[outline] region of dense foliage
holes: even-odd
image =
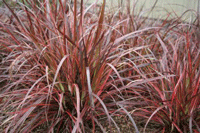
[[[94,132],[98,130],[106,132],[102,125],[102,120],[106,115],[106,121],[120,132],[120,128],[112,117],[117,116],[127,115],[136,132],[139,132],[138,125],[142,123],[137,122],[138,117],[145,119],[144,132],[149,123],[153,123],[158,127],[157,131],[167,132],[200,132],[200,90],[199,86],[200,78],[200,51],[199,44],[200,30],[198,25],[185,23],[181,21],[181,17],[163,20],[151,20],[148,18],[142,18],[140,14],[136,15],[132,14],[128,5],[125,12],[120,10],[113,12],[106,12],[105,0],[100,7],[95,3],[85,7],[83,0],[81,2],[73,1],[73,3],[57,1],[47,1],[23,0],[17,4],[19,8],[13,9],[3,0],[6,7],[4,11],[9,13],[0,15],[0,86],[0,130],[11,133],[18,132],[40,132],[44,131],[53,132]]]

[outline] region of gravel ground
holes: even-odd
[[[120,129],[120,132],[123,133],[135,133],[135,129],[132,123],[129,119],[128,117],[124,116],[117,116],[112,118],[114,119],[114,120]],[[109,124],[106,120],[102,120],[102,125],[107,133],[118,133],[118,132],[115,126],[113,125],[115,124],[111,124],[111,127]],[[140,133],[144,132],[143,131],[144,125],[145,125],[145,121],[140,120],[142,119],[137,118],[133,118],[135,121]],[[155,124],[149,124],[149,126],[146,130],[146,133],[155,133],[157,129],[155,126]],[[103,132],[99,129],[99,131],[94,132],[96,133],[101,133]]]

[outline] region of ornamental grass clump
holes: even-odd
[[[151,49],[156,57],[158,59],[156,63],[151,64],[151,67],[144,69],[141,73],[149,73],[148,77],[151,78],[159,75],[152,73],[156,71],[162,75],[167,77],[157,80],[151,81],[143,85],[143,89],[134,90],[138,92],[146,91],[146,93],[138,93],[141,99],[147,103],[145,106],[136,109],[132,111],[133,115],[142,117],[147,118],[147,122],[144,126],[144,133],[146,130],[146,128],[150,122],[153,122],[158,131],[167,132],[200,132],[200,114],[200,102],[199,104],[200,94],[199,86],[200,78],[200,58],[199,35],[199,28],[195,25],[173,20],[169,23],[168,27],[164,27],[159,30],[154,32],[152,37],[152,41],[153,40]]]
[[[129,117],[137,133],[138,129],[134,120],[122,104],[118,105],[115,102],[108,105],[109,101],[113,101],[119,95],[107,93],[110,91],[117,90],[117,86],[125,86],[128,78],[122,78],[117,70],[122,70],[123,66],[123,58],[126,54],[121,52],[123,47],[121,42],[127,38],[114,28],[118,25],[108,25],[104,23],[104,18],[105,2],[104,0],[99,12],[92,13],[95,3],[85,9],[83,4],[83,0],[79,3],[75,0],[72,6],[70,3],[64,4],[60,1],[37,1],[36,5],[34,1],[25,0],[19,3],[19,10],[12,10],[4,0],[3,1],[11,13],[6,22],[1,21],[0,37],[1,49],[1,78],[0,101],[1,113],[0,122],[1,129],[5,132],[33,132],[31,131],[41,132],[45,131],[52,132],[95,132],[98,126],[104,133],[105,130],[98,119],[106,115],[108,123],[113,123],[116,129],[120,132],[120,128],[111,117],[119,112],[126,113]],[[140,47],[135,49],[128,50],[134,52],[139,51],[145,47]],[[119,90],[114,92],[121,93]],[[112,110],[118,108],[118,110]]]

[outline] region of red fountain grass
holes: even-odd
[[[163,75],[167,77],[155,81],[151,81],[144,85],[143,91],[147,93],[138,93],[138,96],[141,96],[142,101],[146,101],[147,105],[136,109],[132,111],[134,116],[141,116],[148,119],[148,120],[144,128],[144,133],[147,126],[150,121],[154,121],[155,125],[159,125],[162,132],[200,132],[200,102],[199,104],[200,96],[199,84],[200,80],[200,51],[198,37],[198,28],[193,25],[180,23],[176,25],[172,25],[166,29],[162,29],[159,31],[154,33],[155,40],[154,44],[154,48],[158,48],[154,51],[158,59],[157,63],[152,64],[152,67],[147,68],[140,73],[152,73],[156,71]],[[157,76],[154,74],[149,74],[149,78]],[[169,74],[174,76],[168,78]],[[141,92],[141,89],[137,91],[137,92]],[[146,78],[145,74],[143,77]]]
[[[115,68],[120,62],[123,55],[118,49],[124,37],[117,32],[113,26],[107,26],[104,23],[104,18],[105,0],[103,3],[97,20],[93,21],[89,9],[84,9],[83,0],[79,6],[75,0],[72,8],[69,4],[64,6],[61,1],[49,3],[41,2],[36,4],[32,1],[26,1],[21,4],[21,9],[15,12],[4,2],[12,14],[12,23],[5,23],[1,22],[2,27],[1,30],[2,35],[0,41],[3,46],[1,49],[4,57],[1,63],[2,69],[1,80],[4,84],[1,88],[1,127],[7,132],[30,132],[38,129],[38,127],[42,127],[41,131],[58,132],[88,132],[92,130],[94,133],[97,125],[105,132],[98,118],[107,115],[109,123],[113,122],[119,132],[120,129],[111,117],[111,113],[116,112],[111,109],[116,107],[116,103],[109,107],[104,103],[104,99],[111,99],[112,95],[106,95],[115,83],[116,85],[123,84],[124,80],[120,78]],[[137,133],[138,129],[132,117],[128,114]],[[128,113],[124,107],[120,105],[124,112]],[[116,73],[118,77],[111,76]],[[123,67],[123,64],[119,66]]]

